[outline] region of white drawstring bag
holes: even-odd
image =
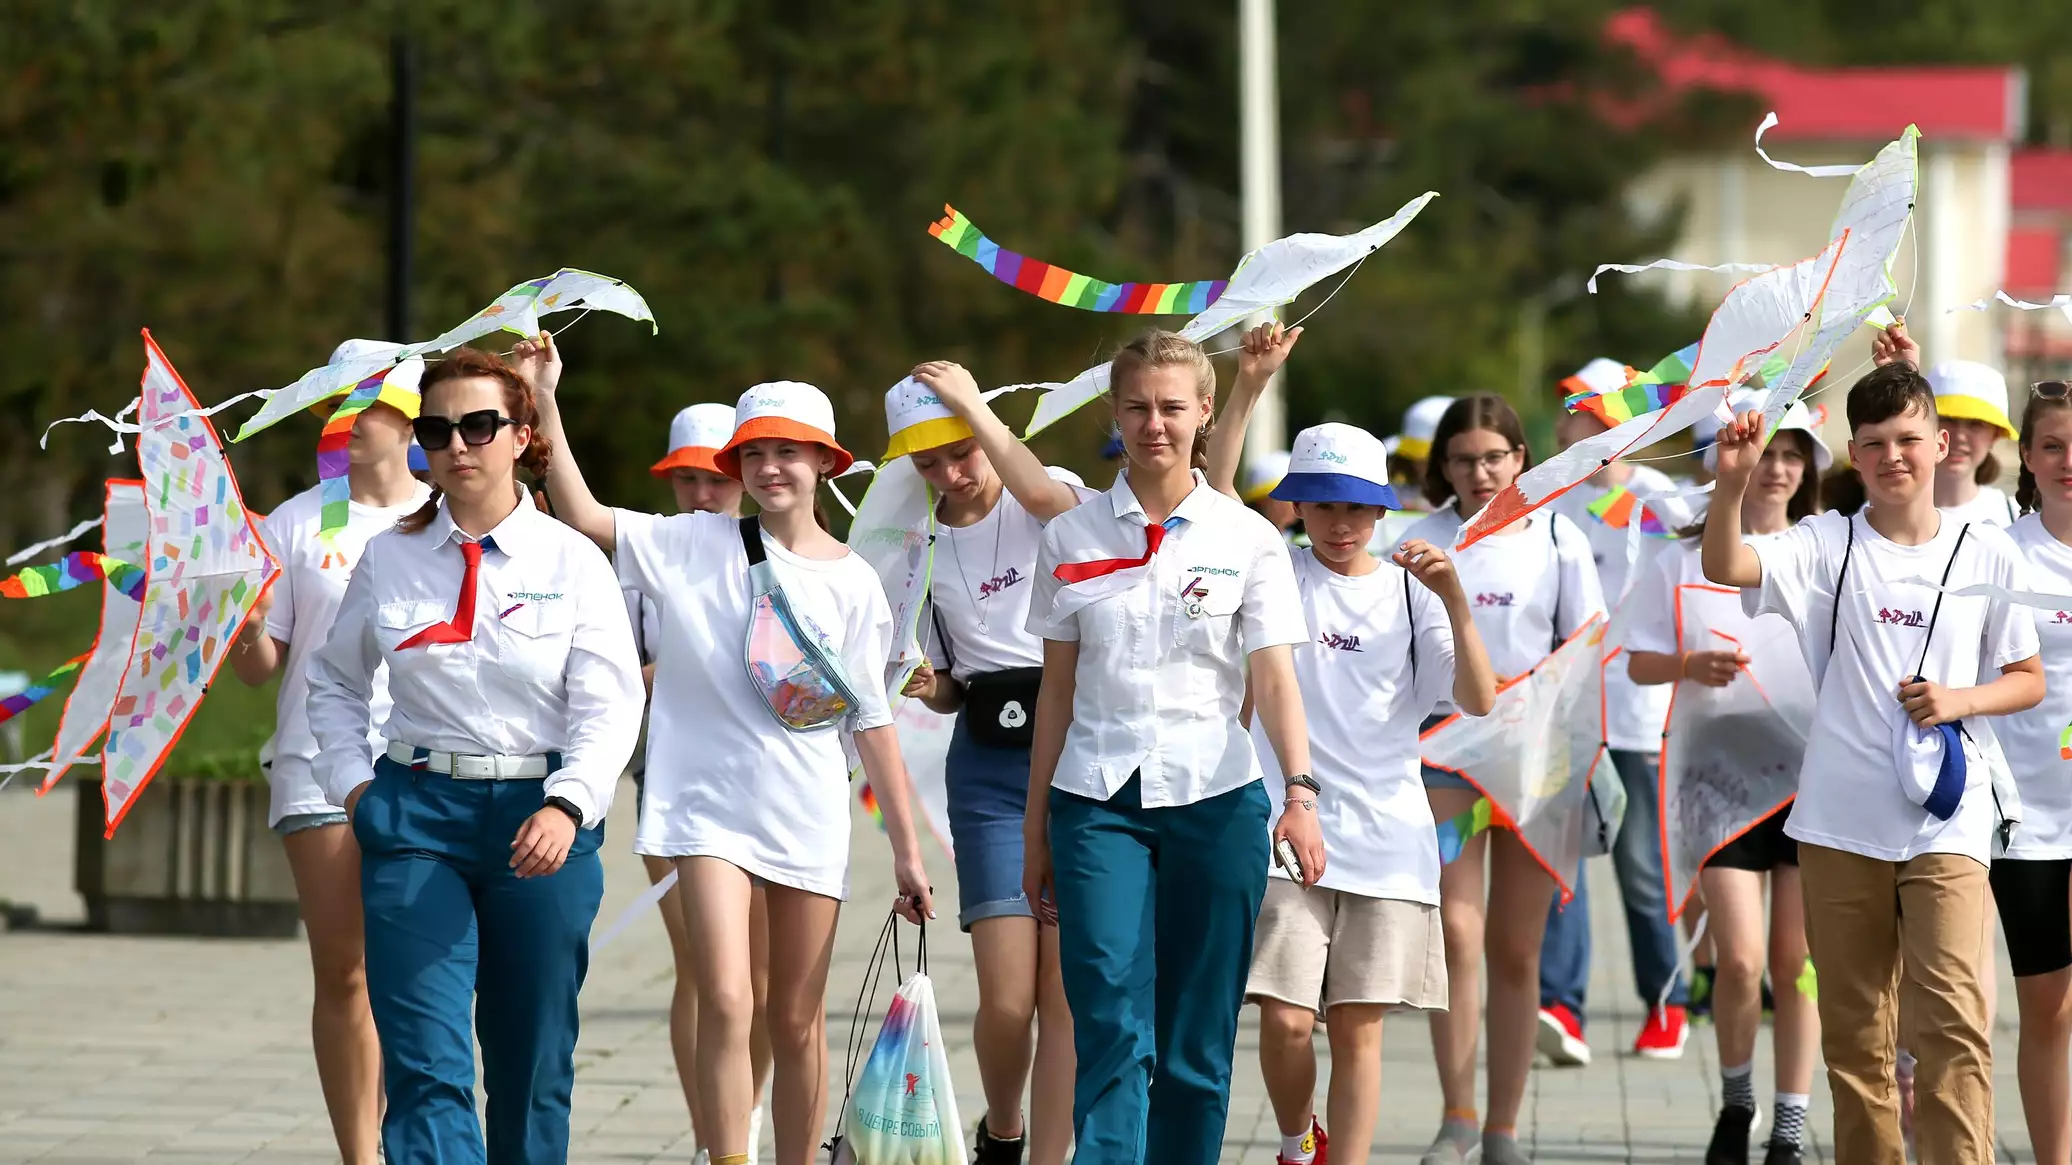
[[[849,1080],[836,1135],[829,1145],[834,1165],[967,1165],[968,1161],[932,984],[927,972],[924,923],[916,973],[897,989],[861,1073],[857,1073],[858,1031],[864,1004],[860,997],[849,1048]],[[872,994],[889,945],[897,971],[896,915],[888,919],[865,977],[864,993]]]

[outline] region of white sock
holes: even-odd
[[[1314,1159],[1316,1151],[1316,1144],[1310,1129],[1294,1136],[1283,1136],[1281,1140],[1281,1157],[1288,1162],[1307,1163]]]

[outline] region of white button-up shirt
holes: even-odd
[[[1145,511],[1123,475],[1107,493],[1056,517],[1045,529],[1034,580],[1027,628],[1041,638],[1080,643],[1072,721],[1052,785],[1071,793],[1106,801],[1136,773],[1141,774],[1141,803],[1148,808],[1191,804],[1245,785],[1262,775],[1248,735],[1239,722],[1249,654],[1267,647],[1305,643],[1309,638],[1286,544],[1270,523],[1235,500],[1211,489],[1197,472],[1195,488],[1173,512],[1163,544],[1147,565],[1068,585],[1054,575],[1059,564],[1142,557],[1147,544]]]
[[[340,605],[329,639],[311,661],[307,712],[319,748],[313,773],[335,805],[374,775],[368,738],[373,675],[385,662],[393,707],[380,735],[391,741],[435,751],[475,755],[532,756],[559,752],[563,764],[545,780],[544,795],[564,797],[581,810],[585,828],[602,823],[639,736],[644,693],[634,639],[616,576],[601,550],[575,531],[538,511],[527,498],[483,540],[473,638],[465,643],[396,647],[430,625],[453,619],[465,566],[460,544],[468,540],[443,505],[424,531],[389,531],[369,541]]]

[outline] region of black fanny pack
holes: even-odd
[[[1027,749],[1032,745],[1034,715],[1042,677],[1041,667],[1023,667],[972,675],[965,685],[963,716],[968,731],[976,742],[993,747]]]

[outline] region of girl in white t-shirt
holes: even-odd
[[[1025,1146],[1032,1165],[1061,1165],[1071,1148],[1074,1057],[1055,928],[1040,927],[1022,889],[1023,833],[1029,786],[1029,743],[1043,656],[1042,642],[1025,627],[1043,526],[1093,494],[1063,470],[1050,470],[988,409],[970,372],[952,362],[921,364],[885,398],[890,441],[883,462],[907,455],[936,500],[929,610],[923,626],[935,649],[907,681],[904,692],[940,714],[959,716],[945,760],[948,812],[960,893],[959,925],[970,934],[980,994],[972,1039],[988,1108],[977,1124],[974,1165],[1019,1165]],[[1022,1099],[1034,1066],[1034,1087],[1028,1123],[1023,1122]]]
[[[1796,1165],[1803,1146],[1808,1096],[1818,1051],[1819,1025],[1814,1001],[1797,988],[1808,955],[1795,842],[1784,833],[1789,801],[1713,852],[1701,866],[1699,885],[1715,957],[1712,1006],[1722,1077],[1722,1107],[1706,1156],[1745,1162],[1756,1115],[1752,1061],[1761,1018],[1764,965],[1776,989],[1773,1047],[1776,1106],[1764,1165]],[[1735,650],[1691,649],[1678,638],[1678,588],[1705,585],[1696,534],[1688,534],[1654,559],[1629,595],[1634,607],[1626,639],[1628,672],[1637,685],[1673,685],[1685,680],[1715,688],[1751,681],[1740,676],[1750,657]],[[1820,476],[1833,461],[1803,405],[1792,404],[1777,433],[1766,449],[1740,505],[1744,541],[1754,544],[1779,536],[1796,521],[1820,509]],[[1769,877],[1769,926],[1764,927],[1764,875]],[[1708,447],[1705,466],[1712,471],[1715,454]]]
[[[2072,611],[2039,610],[2034,615],[2047,681],[2043,703],[1999,720],[1995,732],[2017,780],[2024,815],[2004,855],[1992,863],[1990,879],[2009,949],[2020,1015],[2017,1071],[2023,1108],[2036,1160],[2061,1162],[2072,1156],[2072,1074],[2068,1074],[2067,1050],[2072,1044],[2072,886],[2072,765],[2066,758],[2072,723]],[[2016,497],[2025,514],[2008,531],[2027,561],[2031,589],[2048,594],[2072,593],[2072,407],[2064,380],[2036,385],[2023,413],[2019,443],[2022,461]]]
[[[654,603],[659,619],[645,798],[634,850],[675,860],[698,997],[697,1075],[714,1165],[745,1163],[752,1104],[750,906],[758,883],[767,895],[770,966],[767,1014],[774,1059],[772,1114],[778,1160],[804,1161],[818,1138],[826,1097],[825,989],[837,914],[847,890],[850,788],[841,732],[848,731],[881,805],[894,859],[898,912],[914,922],[933,914],[904,768],[881,681],[892,650],[892,614],[875,572],[824,529],[814,499],[821,482],[853,462],[835,439],[832,405],[820,390],[794,381],[749,388],[736,405],[734,432],[713,459],[720,470],[742,481],[761,514],[751,523],[702,512],[664,517],[603,507],[591,495],[572,456],[557,458],[547,485],[562,519],[613,553],[620,583]],[[836,663],[853,700],[839,718],[796,729],[778,720],[743,659],[756,603],[750,576],[750,546],[765,556],[798,623]],[[561,361],[548,343],[535,378],[551,401]]]
[[[345,524],[328,542],[320,538],[322,487],[313,487],[283,502],[264,522],[264,536],[283,566],[236,641],[228,662],[241,682],[256,687],[279,675],[269,824],[283,839],[309,944],[314,974],[312,1037],[321,1086],[343,1160],[349,1165],[371,1165],[378,1157],[380,1113],[380,1050],[366,991],[359,852],[343,808],[331,803],[311,772],[317,749],[305,709],[310,657],[327,639],[354,566],[367,542],[422,506],[430,489],[412,476],[409,457],[414,406],[376,402],[356,418],[347,449],[349,504]],[[385,672],[375,676],[372,723],[379,729],[389,706]],[[358,357],[373,341],[347,341],[333,354],[332,363]],[[313,410],[327,417],[343,397],[331,399]]]
[[[1455,1165],[1471,1157],[1479,1141],[1482,1160],[1492,1165],[1516,1165],[1527,1160],[1516,1142],[1516,1125],[1541,1023],[1537,961],[1556,882],[1514,832],[1493,827],[1469,841],[1440,877],[1451,1006],[1430,1019],[1445,1108],[1441,1130],[1424,1159],[1430,1165]],[[1588,540],[1572,522],[1544,508],[1461,551],[1453,559],[1496,673],[1501,680],[1525,673],[1605,607]],[[1485,393],[1462,398],[1447,409],[1434,440],[1425,492],[1453,500],[1409,529],[1406,538],[1444,547],[1456,544],[1460,527],[1529,466],[1529,452],[1517,414],[1503,398]],[[1448,821],[1471,808],[1482,794],[1460,776],[1427,767],[1423,777],[1435,821]],[[1474,1090],[1484,953],[1489,961],[1489,1106],[1486,1122],[1478,1121]],[[1485,905],[1484,855],[1489,867]]]

